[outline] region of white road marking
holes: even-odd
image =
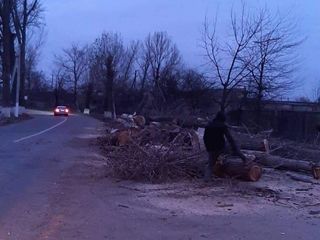
[[[54,129],[58,127],[64,123],[69,119],[67,118],[65,119],[61,122],[49,128],[37,133],[30,135],[26,137],[24,137],[14,141],[14,143],[18,143],[34,137],[41,135]]]

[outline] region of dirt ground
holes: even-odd
[[[57,186],[57,192],[53,195],[57,196],[62,193],[59,198],[53,200],[56,207],[51,214],[57,217],[41,235],[47,239],[263,239],[317,239],[320,233],[320,185],[293,181],[283,172],[271,170],[265,170],[262,179],[256,183],[241,182],[237,180],[215,178],[209,183],[205,183],[201,180],[179,182],[156,185],[123,181],[106,177],[107,170],[104,159],[95,148],[91,148],[90,154],[79,158],[77,163],[67,171]],[[55,230],[57,224],[61,224],[56,232],[50,232],[51,226]]]

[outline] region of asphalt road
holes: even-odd
[[[47,115],[34,115],[34,119],[0,128],[0,240],[35,240],[50,239],[54,240],[111,239],[123,240],[128,239],[179,239],[183,240],[198,239],[231,240],[287,240],[311,240],[320,239],[320,219],[302,216],[287,208],[276,207],[266,209],[262,205],[257,212],[243,211],[236,214],[226,211],[222,214],[211,210],[211,205],[201,206],[202,202],[198,201],[186,206],[186,210],[199,207],[202,211],[190,213],[179,208],[184,199],[175,198],[165,206],[163,201],[153,192],[153,197],[149,196],[148,191],[139,190],[134,183],[117,181],[113,179],[106,179],[102,170],[101,178],[97,177],[101,166],[94,168],[90,165],[95,158],[97,152],[95,147],[90,146],[91,141],[99,131],[102,125],[99,121],[84,116],[58,117]],[[248,198],[247,208],[250,209],[250,202]],[[216,200],[212,199],[212,209]],[[206,208],[211,211],[206,212]]]
[[[32,119],[19,123],[0,127],[0,239],[35,239],[27,234],[35,231],[26,223],[40,224],[44,218],[50,203],[49,195],[61,177],[64,171],[72,166],[77,156],[81,155],[82,151],[81,144],[74,141],[79,137],[94,133],[101,124],[97,121],[91,118],[83,116],[57,117],[53,117],[50,113],[40,112],[36,112]]]

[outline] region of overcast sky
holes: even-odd
[[[200,31],[205,15],[212,16],[218,12],[219,19],[225,22],[229,19],[231,7],[240,3],[242,0],[43,0],[45,11],[47,38],[43,51],[43,59],[40,63],[40,67],[49,73],[52,63],[53,55],[67,47],[73,42],[90,43],[104,31],[120,32],[125,40],[144,39],[149,32],[160,31],[167,31],[178,46],[187,64],[196,67],[201,65],[202,61],[199,45]],[[299,50],[299,55],[301,59],[301,68],[296,76],[305,84],[294,95],[312,95],[313,91],[320,83],[320,65],[319,61],[320,49],[320,0],[248,0],[244,2],[251,8],[256,8],[260,6],[266,6],[273,12],[278,11],[282,14],[289,14],[298,21],[299,34],[307,38]]]

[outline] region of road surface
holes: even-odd
[[[31,120],[0,128],[0,240],[15,239],[23,240],[34,239],[61,239],[65,240],[74,239],[175,239],[258,240],[277,239],[304,240],[311,240],[320,239],[320,219],[316,218],[301,216],[285,208],[261,209],[254,214],[247,212],[229,213],[213,212],[209,205],[200,211],[186,211],[172,206],[164,206],[155,193],[152,197],[148,196],[148,192],[137,189],[134,183],[117,181],[112,179],[105,178],[105,169],[93,140],[101,129],[103,123],[88,117],[79,115],[66,118],[47,115],[34,115]],[[187,206],[191,208],[200,208],[201,202],[194,202],[194,206]],[[175,199],[177,204],[184,199]]]
[[[102,124],[91,118],[83,116],[59,117],[55,117],[41,112],[37,112],[38,115],[33,115],[33,119],[16,124],[0,127],[0,239],[45,239],[46,235],[46,225],[50,227],[50,213],[53,209],[56,202],[55,198],[60,196],[58,183],[64,175],[75,163],[78,158],[86,155],[86,151],[90,142],[80,140],[95,133]]]

